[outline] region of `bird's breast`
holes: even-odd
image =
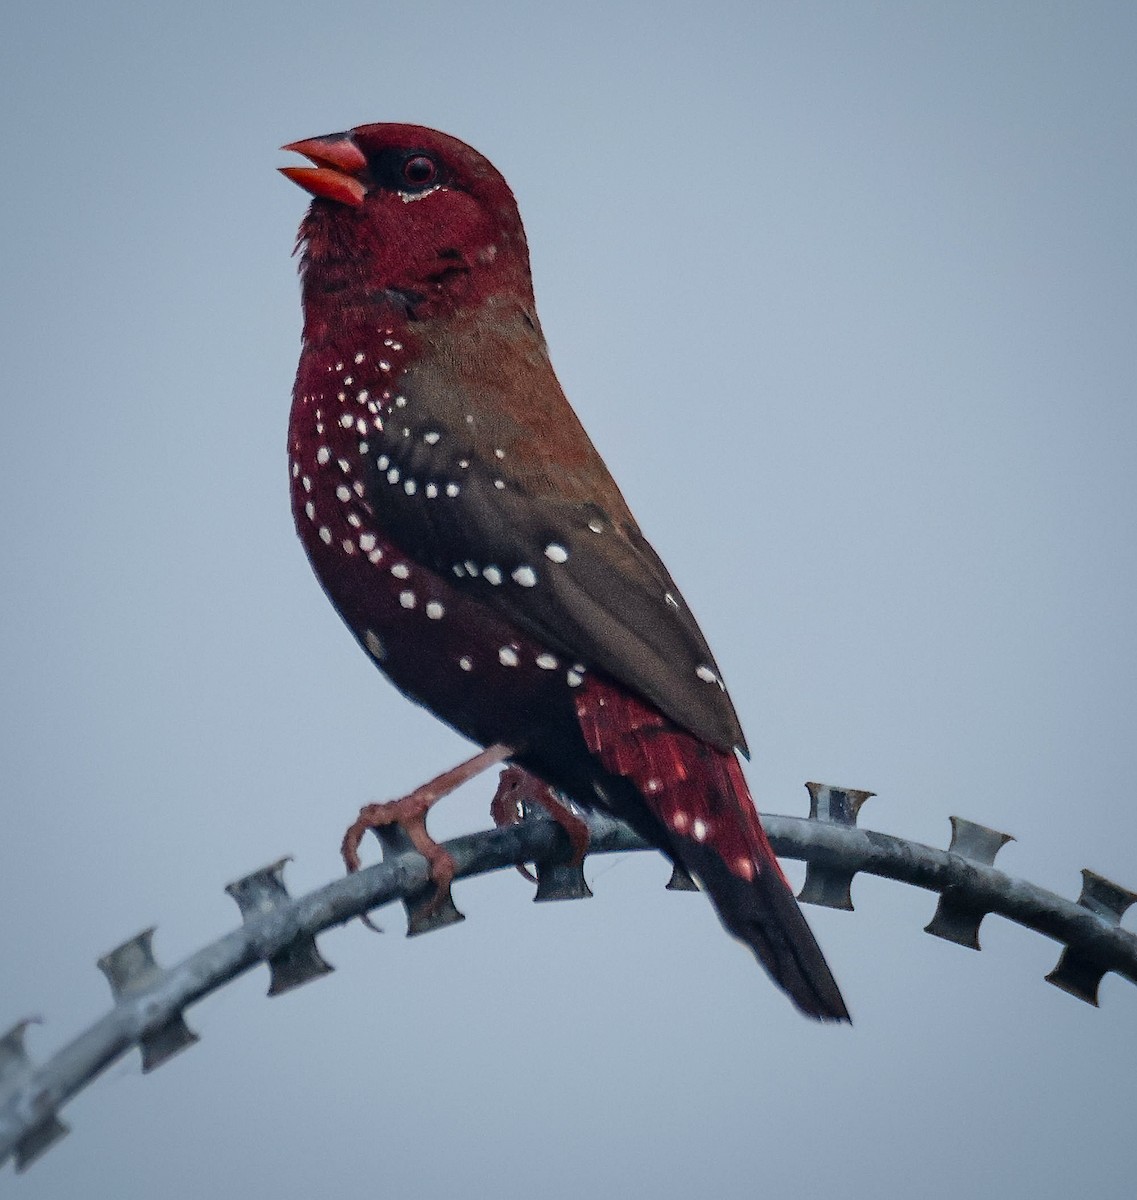
[[[292,510],[298,532],[317,578],[362,647],[402,691],[478,742],[532,740],[554,713],[559,720],[572,711],[572,695],[585,679],[586,666],[540,644],[497,613],[455,588],[443,574],[408,553],[389,500],[396,493],[402,502],[426,507],[438,520],[461,523],[462,491],[471,468],[469,424],[462,418],[452,430],[419,412],[400,386],[413,378],[406,336],[380,326],[368,341],[363,335],[335,346],[306,348],[293,398],[288,443]],[[404,448],[413,441],[422,467],[412,471],[395,466],[394,445]]]

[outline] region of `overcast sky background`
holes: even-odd
[[[807,778],[874,790],[861,824],[944,847],[953,812],[1015,834],[1001,867],[1075,898],[1083,865],[1137,888],[1134,716],[1137,711],[1137,8],[1128,3],[762,4],[90,3],[10,4],[0,23],[3,419],[0,1028],[38,1012],[28,1046],[42,1060],[108,1008],[95,958],[153,922],[160,961],[173,963],[237,924],[224,884],[289,852],[295,894],[336,877],[341,832],[362,802],[400,794],[469,752],[462,740],[399,696],[367,662],[318,590],[290,526],[283,445],[300,322],[292,245],[306,196],[278,175],[280,143],[381,119],[440,126],[485,151],[515,188],[528,229],[542,320],[565,388],[707,631],[755,751],[748,773],[763,809],[804,815]],[[1107,976],[1098,1012],[1042,982],[1059,947],[990,917],[981,956],[924,935],[935,898],[891,882],[858,879],[855,914],[810,913],[855,1017],[854,1029],[819,1029],[796,1015],[698,897],[664,893],[665,865],[645,854],[589,861],[593,901],[538,907],[512,872],[459,886],[464,926],[408,942],[392,909],[383,939],[354,926],[321,939],[333,976],[270,1002],[263,968],[188,1011],[202,1043],[146,1078],[130,1055],[64,1110],[72,1134],[6,1192],[30,1200],[99,1194],[122,1200],[226,1196],[580,1197],[585,1196],[1132,1197],[1135,991]],[[447,803],[435,826],[446,835],[487,825],[486,782]]]

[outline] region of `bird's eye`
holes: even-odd
[[[437,164],[433,158],[424,154],[414,154],[406,159],[402,166],[402,179],[413,188],[420,189],[427,187],[435,183],[439,174]]]

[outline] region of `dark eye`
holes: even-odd
[[[402,166],[402,176],[404,181],[415,189],[421,189],[431,185],[436,181],[439,173],[437,164],[433,158],[424,154],[414,154],[406,159]]]

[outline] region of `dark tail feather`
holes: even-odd
[[[620,813],[696,876],[728,931],[751,948],[761,964],[803,1013],[818,1020],[849,1021],[850,1017],[834,978],[780,868],[759,819],[736,754],[719,750],[679,728],[644,702],[605,681],[593,678],[577,698],[577,713],[586,742],[608,771],[632,782],[638,794],[635,809]]]
[[[729,871],[713,849],[684,838],[676,840],[675,853],[707,893],[727,931],[750,947],[766,971],[805,1015],[824,1021],[850,1021],[850,1017],[838,987],[819,946],[799,906],[779,870],[761,869],[750,882]]]

